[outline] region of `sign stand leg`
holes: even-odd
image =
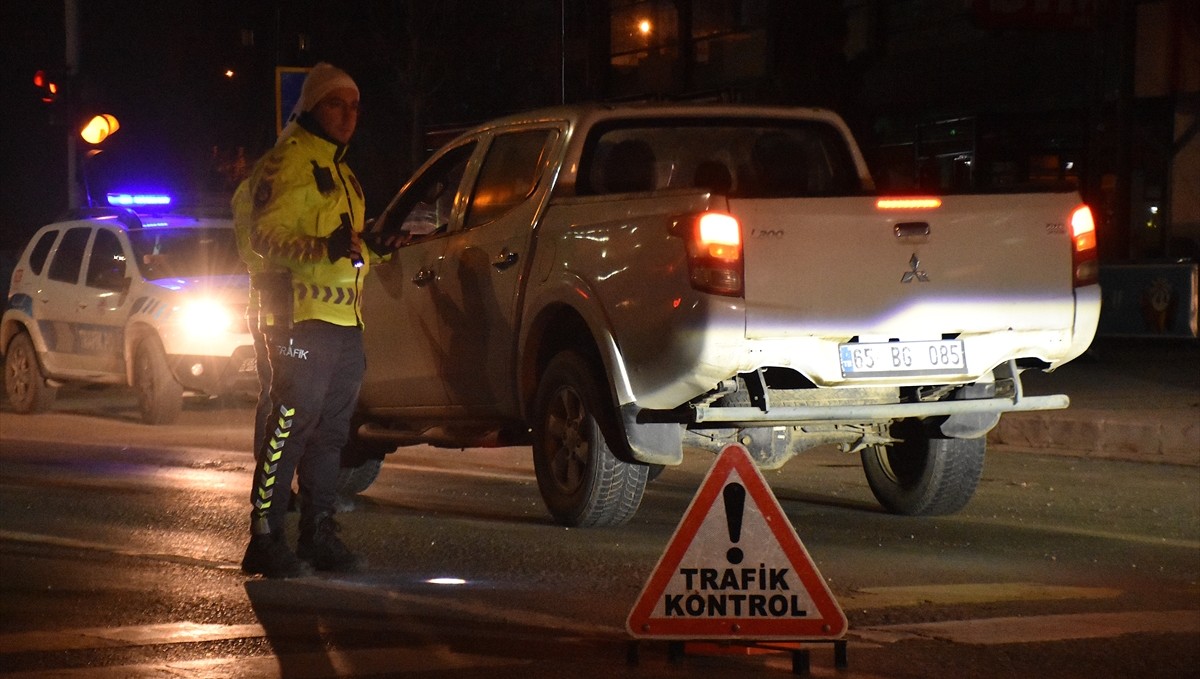
[[[799,676],[808,676],[810,672],[810,655],[808,649],[797,649],[792,651],[792,674]]]
[[[686,653],[686,647],[685,642],[679,641],[670,641],[668,644],[668,662],[671,664],[681,664]]]

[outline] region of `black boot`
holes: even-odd
[[[309,563],[317,570],[335,572],[351,572],[361,569],[365,564],[365,560],[352,552],[337,535],[341,528],[330,514],[322,514],[311,522],[303,522],[297,552],[298,557]]]
[[[242,570],[249,574],[260,574],[268,578],[285,579],[313,575],[313,570],[310,565],[296,556],[287,545],[286,537],[281,529],[268,534],[253,535],[248,546],[241,564]]]

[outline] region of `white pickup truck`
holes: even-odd
[[[363,293],[368,367],[354,433],[343,460],[343,492],[361,492],[376,478],[381,458],[399,445],[423,443],[446,447],[531,444],[539,488],[554,520],[569,526],[621,525],[635,514],[648,481],[665,465],[679,464],[686,448],[716,451],[738,440],[763,468],[776,468],[801,451],[827,444],[860,455],[869,485],[887,511],[912,515],[953,513],[969,502],[982,472],[986,435],[1004,412],[1066,408],[1066,395],[1026,396],[1019,375],[1026,369],[1051,370],[1082,354],[1094,338],[1100,306],[1093,216],[1075,192],[990,195],[880,196],[844,122],[829,111],[797,108],[668,105],[564,107],[511,116],[476,127],[438,151],[398,193],[372,227],[377,234],[405,230],[421,236],[374,269]]]

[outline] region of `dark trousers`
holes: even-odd
[[[256,409],[253,449],[257,453],[262,448],[271,414],[270,390],[272,373],[268,348],[265,333],[261,330],[256,316],[250,326],[256,360],[256,366],[259,385],[259,391]]]
[[[268,330],[267,334],[272,376],[270,393],[271,411],[266,433],[257,454],[252,493],[252,534],[263,534],[282,529],[284,525],[293,475],[298,475],[300,487],[304,489],[300,507],[302,528],[322,515],[334,513],[341,451],[346,442],[365,367],[361,329],[355,326],[339,326],[320,321],[304,321],[297,324],[287,333]]]

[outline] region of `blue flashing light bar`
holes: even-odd
[[[171,196],[164,194],[141,194],[119,193],[107,193],[107,200],[109,205],[118,206],[159,206],[170,205],[171,201]]]

